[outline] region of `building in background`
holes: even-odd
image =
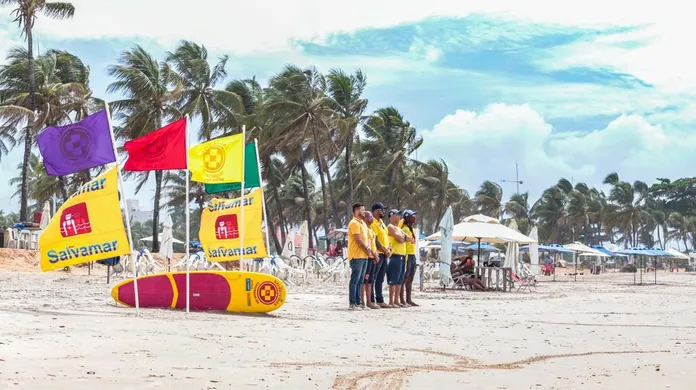
[[[127,199],[126,202],[128,209],[130,219],[134,222],[143,223],[147,221],[152,220],[152,211],[145,211],[140,209],[139,204],[139,200],[135,199]]]

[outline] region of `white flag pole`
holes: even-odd
[[[119,188],[121,195],[121,202],[123,206],[129,243],[130,255],[133,265],[133,275],[134,293],[136,312],[137,316],[139,313],[139,294],[137,280],[137,257],[134,252],[133,240],[126,197],[125,188],[120,168],[118,166],[118,162],[116,162],[117,171],[117,175],[119,183]],[[116,144],[111,121],[111,116],[108,103],[105,102],[105,109],[113,147],[115,156],[118,157]]]
[[[240,271],[243,271],[242,267],[244,263],[244,220],[244,211],[245,197],[244,199],[245,183],[244,171],[245,163],[245,150],[246,146],[245,129],[245,124],[242,127],[242,170],[241,193],[241,207],[240,214],[241,224],[238,225],[239,230],[240,244]]]
[[[266,247],[267,253],[270,258],[270,244],[269,238],[271,233],[268,224],[268,220],[266,212],[265,197],[261,168],[260,161],[258,144],[258,140],[254,138],[256,156],[259,181],[259,184],[262,190],[262,207],[264,223],[266,230]]]
[[[186,143],[186,163],[185,208],[186,238],[185,249],[186,269],[186,312],[188,313],[190,309],[190,257],[190,203],[189,194],[190,182],[189,159],[188,155],[189,145],[189,131],[188,126],[189,118],[187,114],[186,119],[185,135]]]

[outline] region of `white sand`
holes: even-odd
[[[349,312],[344,286],[289,287],[287,304],[269,316],[246,316],[217,313],[187,313],[163,310],[143,310],[137,319],[133,309],[117,307],[110,298],[103,267],[97,265],[94,276],[84,275],[85,269],[76,269],[70,274],[1,270],[0,280],[0,389],[96,389],[100,390],[121,389],[419,389],[694,389],[692,370],[696,364],[696,275],[658,272],[659,285],[632,286],[632,274],[586,275],[573,282],[571,277],[559,276],[557,282],[542,282],[535,293],[428,292],[415,295],[420,308]]]

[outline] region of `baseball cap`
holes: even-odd
[[[397,209],[391,209],[388,213],[388,217],[391,217],[393,215],[400,215],[401,213],[401,211]]]
[[[418,212],[408,209],[403,212],[404,217],[417,215],[418,213]]]
[[[373,205],[371,210],[373,211],[378,210],[383,210],[387,208],[382,204],[383,203],[378,202]]]

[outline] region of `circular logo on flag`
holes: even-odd
[[[274,283],[270,282],[262,282],[258,287],[256,293],[258,300],[264,304],[268,305],[272,305],[277,301],[279,296],[277,287]]]
[[[151,160],[158,158],[163,154],[166,149],[166,141],[165,137],[158,137],[152,142],[146,146],[145,151],[147,157]]]
[[[64,131],[60,138],[60,144],[59,146],[63,156],[70,160],[77,160],[82,159],[88,156],[91,148],[91,136],[87,131],[81,128],[72,128]]]
[[[212,145],[204,151],[203,158],[204,166],[207,172],[216,173],[222,169],[225,163],[225,150],[221,147],[217,145]]]

